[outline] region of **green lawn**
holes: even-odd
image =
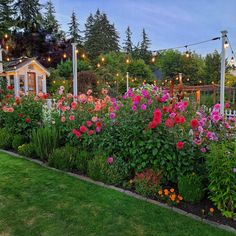
[[[163,208],[132,198],[121,193],[85,182],[79,180],[62,173],[52,171],[25,160],[13,158],[6,154],[0,153],[0,235],[32,236],[43,235],[54,236],[67,235],[86,236],[91,235],[98,236],[113,235],[111,236],[122,235],[146,235],[151,236],[177,235],[181,236],[188,235],[204,236],[235,235],[196,221]]]

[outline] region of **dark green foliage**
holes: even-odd
[[[104,155],[100,154],[96,154],[94,158],[88,162],[88,176],[95,180],[104,181],[106,180],[106,174],[105,176],[106,170],[106,168],[108,164],[106,161],[106,157]]]
[[[63,147],[55,149],[49,157],[48,162],[49,166],[51,166],[57,168],[61,170],[71,170],[74,168],[77,157],[78,149],[70,146],[67,146]]]
[[[178,184],[179,194],[184,197],[183,198],[186,202],[197,203],[201,201],[204,196],[204,187],[202,179],[202,177],[194,173],[190,174],[187,174],[189,175],[179,177],[178,182]]]
[[[69,31],[70,41],[72,42],[76,42],[80,47],[82,44],[82,38],[80,34],[78,33],[80,33],[79,28],[79,24],[77,20],[76,14],[73,10],[71,17],[71,22],[69,24]]]
[[[9,29],[14,25],[14,19],[15,9],[13,4],[14,2],[14,0],[1,0],[0,3],[0,38],[3,38],[4,34],[9,33]]]
[[[115,156],[114,155],[112,164],[109,164],[105,159],[107,169],[106,174],[106,182],[113,185],[121,186],[128,180],[131,173],[126,162],[125,162],[121,156]]]
[[[78,169],[82,174],[86,174],[88,169],[88,162],[91,158],[91,156],[92,154],[84,150],[79,150],[76,157],[75,164],[76,169]]]
[[[123,44],[124,44],[124,47],[123,48],[126,53],[132,53],[133,45],[131,38],[132,34],[131,29],[130,31],[130,27],[128,27],[126,31],[126,38]]]
[[[0,148],[5,149],[10,149],[11,147],[12,142],[13,138],[13,136],[7,128],[4,128],[0,129]]]
[[[51,127],[43,127],[45,128],[40,128],[38,129],[33,131],[32,136],[32,143],[34,147],[36,153],[38,157],[43,160],[48,160],[48,159],[50,155],[58,145],[59,136],[58,132],[55,128]]]
[[[13,149],[17,151],[19,146],[23,145],[25,143],[25,139],[27,139],[22,135],[15,135],[13,139],[12,144]]]
[[[94,16],[90,15],[85,26],[86,26],[85,35],[85,49],[88,53],[90,58],[92,59],[96,59],[99,55],[103,53],[107,53],[113,51],[118,51],[119,49],[119,38],[118,33],[115,28],[114,24],[111,24],[107,18],[107,16],[105,13],[101,13],[98,9],[96,13]]]
[[[18,147],[18,153],[23,156],[30,157],[35,157],[36,153],[35,152],[34,147],[32,143],[27,143],[25,144],[24,144]]]
[[[236,218],[236,183],[236,143],[234,139],[233,141],[225,143],[218,144],[213,144],[210,146],[210,150],[206,157],[206,161],[208,173],[209,184],[210,198],[216,206],[222,213],[225,217]]]

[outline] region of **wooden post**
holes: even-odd
[[[201,94],[200,90],[197,90],[196,93],[196,98],[197,104],[201,105],[200,104]]]

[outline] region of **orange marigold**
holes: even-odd
[[[164,194],[167,195],[169,194],[169,190],[168,189],[164,189]]]
[[[162,189],[161,191],[160,189],[158,192],[159,195],[162,195],[163,193]]]
[[[175,189],[174,191],[174,188],[171,188],[170,191],[172,193],[174,193]]]
[[[183,197],[179,195],[178,194],[178,198],[181,202],[183,199]]]
[[[212,213],[214,213],[214,208],[210,208],[209,211]]]
[[[170,197],[171,201],[175,201],[176,197],[176,194],[171,194]]]

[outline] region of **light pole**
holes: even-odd
[[[78,83],[77,79],[78,81],[77,74],[77,58],[76,49],[77,43],[72,43],[72,55],[73,61],[72,59],[73,63],[73,92],[74,100],[78,94]]]
[[[222,37],[222,44],[221,61],[221,70],[220,87],[220,111],[221,115],[224,115],[224,108],[225,90],[225,57],[227,45],[227,39],[226,41],[227,33],[229,33],[225,30],[223,31],[221,31]]]

